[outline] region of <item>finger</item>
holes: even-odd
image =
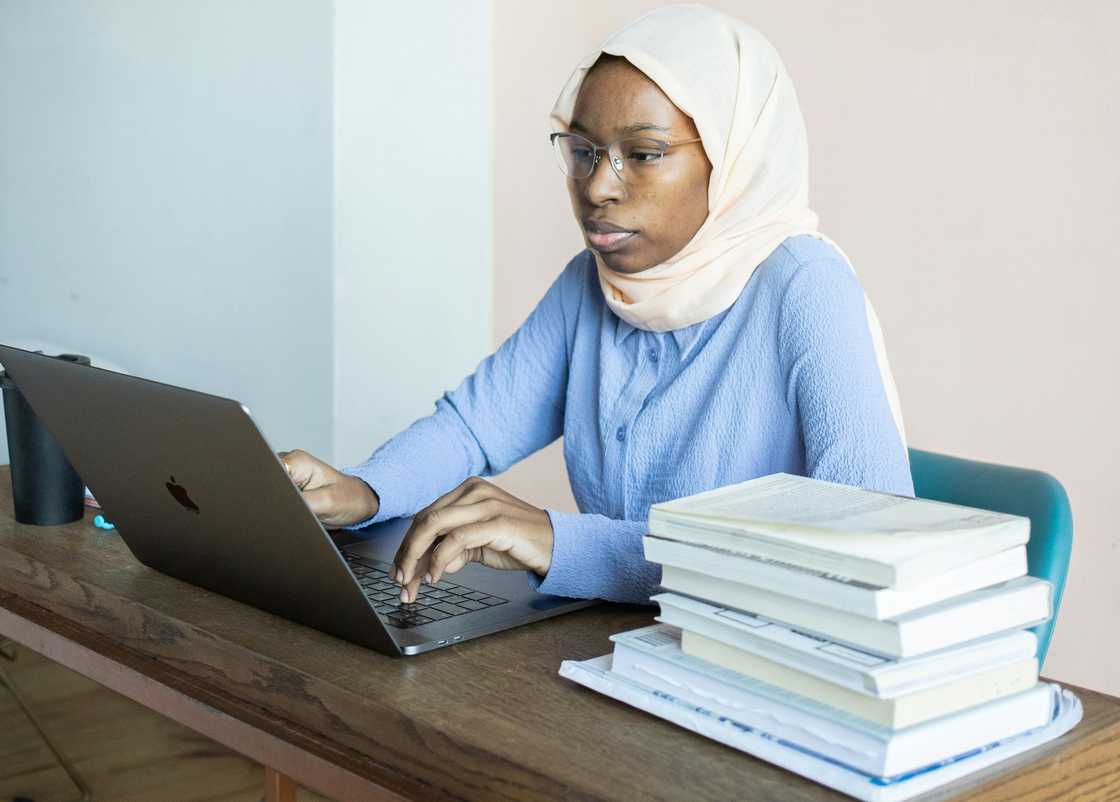
[[[459,527],[445,536],[441,542],[432,550],[428,570],[431,582],[438,582],[444,573],[456,570],[467,562],[478,561],[483,550],[487,548],[495,551],[506,552],[512,550],[514,533],[510,520],[500,515],[490,519]],[[457,567],[450,568],[457,562]]]
[[[456,556],[452,558],[442,570],[441,577],[457,572],[471,562],[477,562],[485,564],[484,548],[478,548],[476,549],[465,549]]]
[[[298,449],[287,453],[283,460],[289,468],[289,475],[300,490],[305,490],[324,486],[331,483],[330,468],[309,453]]]
[[[401,590],[400,599],[403,603],[409,603],[414,602],[418,596],[423,577],[428,573],[428,563],[430,556],[430,552],[423,555],[418,562],[416,574],[411,581],[403,585]]]
[[[420,560],[446,532],[454,528],[488,516],[493,513],[484,501],[478,504],[455,505],[437,510],[418,514],[413,520],[408,531],[398,548],[394,561],[397,568],[395,578],[401,585],[407,585],[418,577],[423,576],[424,571],[419,569]]]
[[[303,491],[302,497],[308,505],[312,512],[319,519],[330,518],[336,508],[333,485]]]
[[[457,504],[417,515],[401,543],[394,561],[398,574],[397,581],[404,585],[410,582],[417,576],[416,565],[421,556],[429,550],[436,538],[456,528],[493,516],[499,512],[495,500],[488,499],[474,504]]]

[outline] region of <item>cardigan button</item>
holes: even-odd
[[[625,426],[620,426],[616,432],[616,439],[619,441],[623,441],[625,437]]]

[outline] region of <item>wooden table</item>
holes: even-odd
[[[29,527],[14,522],[8,466],[0,466],[0,636],[5,636],[267,766],[272,796],[283,797],[288,778],[339,800],[731,800],[841,800],[845,796],[573,684],[556,675],[561,659],[594,657],[610,650],[608,634],[650,623],[650,609],[603,605],[410,658],[392,659],[154,572],[137,562],[116,534],[94,529],[89,513],[83,521],[60,527]],[[1120,799],[1120,700],[1075,688],[1085,707],[1085,720],[1065,737],[924,798],[1001,800]]]

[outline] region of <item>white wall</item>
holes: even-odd
[[[382,442],[434,408],[436,398],[459,383],[490,350],[492,283],[491,258],[492,212],[491,14],[489,0],[373,3],[362,0],[337,0],[335,4],[335,318],[334,453],[339,466],[360,463]]]
[[[330,454],[332,373],[331,22],[329,8],[314,2],[92,2],[4,0],[0,4],[0,343],[44,342],[109,360],[131,373],[236,398],[247,404],[276,449],[298,445]]]
[[[276,450],[301,447],[341,466],[360,462],[381,442],[433,408],[435,398],[458,383],[489,350],[491,328],[491,17],[489,0],[433,0],[405,5],[360,0],[257,2],[80,2],[0,0],[0,343],[90,354],[129,372],[243,400]],[[0,430],[0,462],[7,462],[6,442]]]
[[[1115,524],[1115,451],[1120,439],[1120,343],[1114,315],[1120,283],[1113,233],[1120,215],[1120,50],[1115,46],[1120,4],[1096,2],[948,2],[724,0],[712,3],[755,26],[776,45],[791,73],[806,119],[811,152],[810,191],[823,229],[849,253],[880,316],[912,446],[1044,470],[1060,479],[1071,494],[1076,532],[1069,582],[1045,671],[1054,678],[1120,694],[1120,643],[1109,635],[1120,615],[1120,535]],[[495,115],[498,120],[495,196],[495,344],[516,328],[582,242],[544,135],[547,115],[573,66],[613,31],[659,3],[642,0],[545,5],[496,0]],[[501,482],[531,503],[574,509],[558,443],[505,473]]]

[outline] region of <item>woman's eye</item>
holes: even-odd
[[[573,148],[571,152],[574,158],[579,159],[586,159],[591,158],[591,152],[589,149],[579,148]]]
[[[631,158],[641,163],[646,162],[651,162],[655,161],[660,157],[660,153],[656,152],[648,152],[636,151],[631,153]]]

